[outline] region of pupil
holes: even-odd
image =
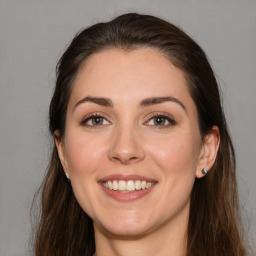
[[[98,117],[94,117],[93,122],[95,125],[98,125],[102,123],[102,118]]]
[[[165,121],[163,117],[159,117],[155,119],[155,123],[156,125],[160,125],[164,124]]]

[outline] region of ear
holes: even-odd
[[[205,175],[201,172],[204,167],[208,172],[211,169],[215,161],[218,151],[220,142],[220,138],[219,129],[217,126],[213,126],[210,132],[204,137],[201,148],[198,165],[197,167],[196,176],[197,178],[201,178]]]
[[[59,130],[55,130],[54,133],[54,139],[55,143],[58,153],[59,158],[61,162],[63,168],[67,177],[68,179],[69,177],[68,170],[68,166],[66,156],[64,144],[62,139],[61,139]]]

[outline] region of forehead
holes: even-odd
[[[153,97],[174,96],[184,101],[192,101],[189,93],[186,79],[183,71],[174,66],[171,62],[165,55],[154,49],[148,48],[138,48],[140,49],[130,50],[110,49],[99,52],[90,56],[81,67],[74,83],[70,101],[74,103],[82,97],[88,96],[109,97],[115,100],[122,99],[124,102],[132,99],[140,101],[144,98]]]

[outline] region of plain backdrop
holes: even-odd
[[[256,0],[187,0],[131,0],[127,1],[113,0],[72,1],[68,0],[0,0],[0,181],[0,256],[22,256],[29,255],[31,227],[30,222],[30,209],[33,197],[43,178],[48,161],[50,142],[47,125],[47,111],[55,80],[55,64],[72,38],[80,29],[100,21],[106,21],[125,12],[138,12],[155,15],[166,19],[181,27],[198,42],[206,52],[215,71],[223,93],[223,102],[236,150],[238,163],[238,177],[242,211],[249,243],[255,248],[256,240],[256,128],[256,23]]]

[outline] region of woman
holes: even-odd
[[[58,63],[56,85],[50,108],[50,130],[55,142],[47,175],[42,186],[42,213],[36,239],[36,255],[98,255],[165,255],[185,256],[223,255],[237,256],[245,255],[240,229],[239,221],[234,152],[221,106],[217,83],[212,70],[202,49],[187,35],[174,25],[152,16],[133,14],[125,14],[107,23],[100,23],[84,30],[75,37]]]

